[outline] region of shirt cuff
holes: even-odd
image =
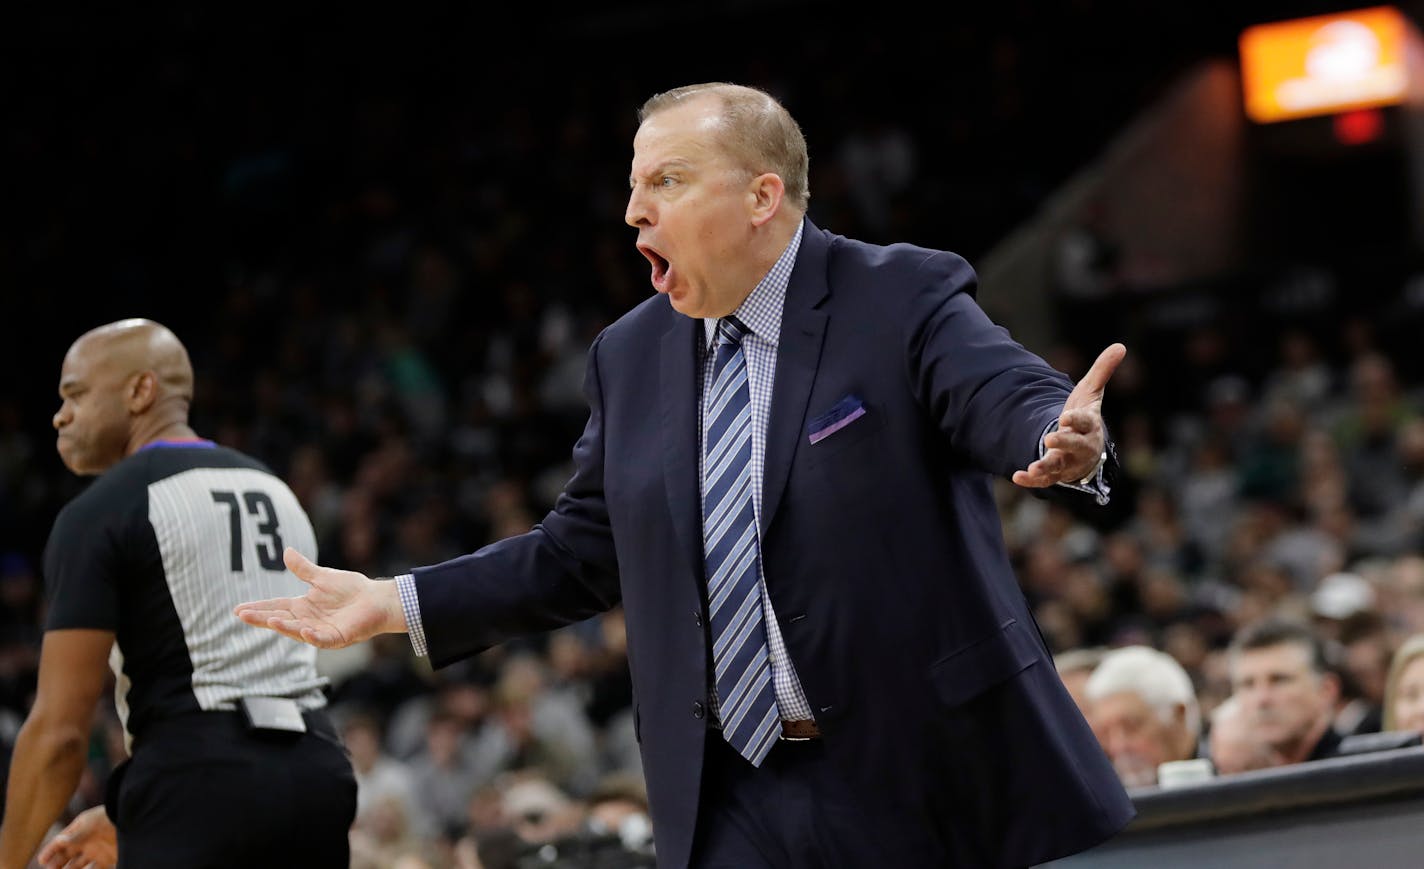
[[[404,574],[394,577],[407,625],[409,637],[415,654],[419,657],[428,657],[428,651],[413,574]]]
[[[1092,495],[1099,506],[1104,506],[1109,503],[1111,490],[1104,477],[1104,471],[1106,467],[1106,450],[1097,466],[1096,470],[1085,482],[1075,481],[1060,481],[1054,485]],[[1045,428],[1040,438],[1039,451],[1040,460],[1046,453],[1047,449],[1043,442],[1046,436],[1057,428],[1058,423],[1056,421]]]

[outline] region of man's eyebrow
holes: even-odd
[[[687,161],[680,158],[673,158],[654,165],[643,173],[642,177],[652,177],[657,175],[670,169],[687,169],[691,164]],[[630,175],[629,180],[631,186],[637,179],[637,175]]]

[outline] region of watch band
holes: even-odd
[[[1108,455],[1105,449],[1104,450],[1094,468],[1086,475],[1078,481],[1079,485],[1087,485],[1093,481],[1105,465]]]

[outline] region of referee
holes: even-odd
[[[62,403],[53,420],[59,453],[66,467],[78,475],[102,475],[58,514],[47,545],[44,563],[49,603],[35,703],[16,740],[0,837],[0,869],[23,869],[70,800],[84,769],[93,713],[106,683],[106,661],[115,673],[115,702],[130,755],[110,776],[104,812],[84,817],[46,850],[45,859],[103,852],[103,840],[116,836],[118,866],[142,869],[276,866],[349,867],[348,831],[354,817],[357,785],[345,751],[325,711],[324,680],[316,671],[314,647],[245,625],[230,614],[244,600],[298,594],[303,590],[281,561],[285,545],[316,557],[312,525],[291,490],[257,460],[197,437],[187,422],[194,378],[187,352],[171,330],[151,321],[131,318],[96,328],[77,339],[64,358],[59,386]]]

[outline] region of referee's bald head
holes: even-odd
[[[98,364],[122,377],[126,377],[152,371],[165,395],[180,398],[185,402],[192,402],[194,376],[187,350],[174,333],[164,325],[145,318],[127,318],[94,328],[76,340],[69,351],[70,355],[80,352],[94,353]]]
[[[194,378],[190,358],[183,344],[169,328],[147,318],[129,318],[95,327],[75,340],[64,358],[59,387],[62,404],[52,421],[58,433],[57,447],[66,465],[77,474],[97,474],[156,438],[192,436],[187,417],[193,394]]]

